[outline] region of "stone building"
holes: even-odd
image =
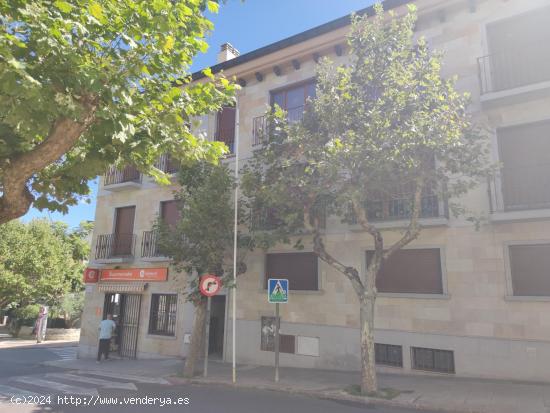
[[[492,157],[502,165],[499,176],[471,191],[461,202],[486,217],[479,231],[467,220],[450,216],[443,201],[432,198],[423,212],[423,231],[420,237],[395,256],[392,264],[385,267],[385,285],[379,285],[376,322],[377,360],[381,369],[408,372],[435,372],[468,376],[550,381],[550,342],[550,84],[550,5],[548,0],[386,0],[385,7],[403,15],[409,2],[418,7],[417,35],[426,37],[430,46],[444,52],[444,76],[458,75],[457,89],[471,93],[471,112],[491,139]],[[122,354],[136,357],[185,356],[193,312],[181,295],[184,276],[172,273],[165,258],[156,256],[151,225],[158,213],[166,220],[174,219],[172,187],[161,187],[128,166],[124,171],[111,170],[101,180],[96,211],[92,268],[101,269],[102,279],[111,275],[114,279],[88,284],[80,350],[81,357],[96,352],[97,324],[105,311],[126,307],[120,319],[125,328],[120,345]],[[358,303],[349,281],[305,251],[297,252],[284,245],[267,253],[258,250],[249,256],[247,273],[239,277],[236,316],[238,363],[273,364],[269,328],[275,310],[266,302],[265,277],[285,272],[291,283],[290,302],[281,307],[281,365],[354,370],[360,365]],[[345,59],[345,36],[349,28],[349,15],[240,56],[231,45],[223,45],[214,71],[237,77],[242,86],[237,107],[203,118],[201,128],[212,139],[224,140],[232,151],[238,135],[240,159],[250,158],[260,140],[264,111],[275,101],[288,111],[290,116],[300,118],[306,97],[314,92],[315,64],[322,55],[337,61]],[[372,243],[370,235],[328,217],[326,247],[345,262],[363,269]],[[231,309],[224,293],[215,300],[213,351],[229,360],[231,353]],[[380,219],[389,243],[405,221],[398,199],[390,199]],[[161,166],[170,170],[170,162],[163,158]],[[195,73],[195,81],[201,81],[201,73]],[[224,161],[232,164],[235,159],[230,156]],[[360,13],[373,13],[372,7]]]

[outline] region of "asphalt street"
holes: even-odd
[[[238,413],[256,412],[269,413],[295,412],[304,413],[314,412],[371,413],[411,413],[419,411],[397,409],[353,403],[332,401],[278,392],[231,388],[227,386],[195,385],[171,385],[162,380],[155,382],[151,379],[97,372],[79,371],[69,371],[57,368],[41,366],[40,362],[76,356],[74,347],[69,349],[39,348],[0,349],[0,412],[50,413],[89,412],[117,412],[121,411],[142,412]],[[24,401],[42,402],[43,404],[24,403]]]

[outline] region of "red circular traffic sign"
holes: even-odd
[[[200,291],[204,296],[211,297],[215,295],[220,291],[222,283],[220,278],[214,275],[209,274],[207,275],[203,275],[200,279],[199,283],[199,287]]]

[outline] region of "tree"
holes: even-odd
[[[89,192],[88,180],[104,172],[109,165],[135,164],[142,172],[152,174],[161,182],[167,182],[166,176],[153,165],[162,153],[168,153],[180,160],[207,159],[214,162],[223,150],[223,144],[192,136],[190,118],[212,112],[231,101],[234,87],[226,78],[215,79],[208,70],[209,81],[190,84],[189,68],[194,56],[208,48],[204,38],[214,25],[203,15],[206,8],[214,12],[219,8],[217,2],[208,0],[126,0],[55,0],[11,1],[0,3],[0,224],[25,214],[31,205],[37,208],[64,212]]]
[[[195,313],[190,348],[184,368],[184,376],[193,377],[196,362],[200,356],[202,339],[205,333],[206,309],[206,298],[199,291],[199,277],[206,274],[213,274],[221,277],[225,287],[232,287],[233,273],[234,221],[234,208],[232,204],[232,190],[234,186],[234,179],[226,166],[219,164],[212,164],[203,162],[181,167],[178,177],[181,188],[176,194],[180,218],[173,228],[159,220],[155,226],[158,233],[158,244],[161,254],[173,259],[173,266],[188,273],[185,288],[186,299],[195,305]],[[238,233],[238,256],[237,275],[245,272],[244,256],[246,249],[251,248],[249,238],[246,234]]]
[[[69,233],[66,226],[61,223],[51,223],[46,220],[34,220],[27,224],[17,221],[13,221],[0,226],[0,308],[15,310],[20,313],[25,313],[25,308],[38,304],[45,304],[51,306],[56,306],[67,293],[80,291],[82,287],[82,274],[84,267],[84,263],[78,256],[89,252],[81,243],[81,239],[77,236],[79,230]]]
[[[455,91],[453,79],[443,79],[440,72],[442,55],[431,51],[423,39],[414,42],[415,12],[413,6],[405,17],[386,20],[381,6],[377,6],[375,17],[353,17],[348,42],[350,51],[348,63],[336,67],[327,59],[318,67],[316,98],[308,104],[302,121],[289,124],[280,108],[270,114],[267,141],[263,149],[256,152],[253,160],[244,168],[243,191],[253,212],[270,218],[268,225],[251,226],[256,244],[268,248],[278,242],[294,242],[295,248],[302,248],[307,239],[319,258],[350,281],[359,301],[362,375],[361,388],[363,395],[377,392],[374,345],[375,300],[377,296],[376,279],[381,276],[380,268],[397,251],[417,238],[421,230],[419,221],[427,198],[437,196],[439,200],[455,200],[478,183],[488,170],[486,140],[475,130],[466,112],[468,97]],[[325,246],[324,223],[327,216],[339,217],[342,223],[356,223],[373,238],[374,250],[364,273],[333,255]],[[408,223],[394,244],[384,245],[384,233],[374,219],[380,211],[380,201],[386,198],[401,198]],[[464,208],[452,203],[454,213],[465,212]]]

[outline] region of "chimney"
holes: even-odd
[[[225,43],[220,46],[220,51],[217,56],[217,63],[221,63],[232,59],[240,55],[239,51],[233,47],[230,43]]]

